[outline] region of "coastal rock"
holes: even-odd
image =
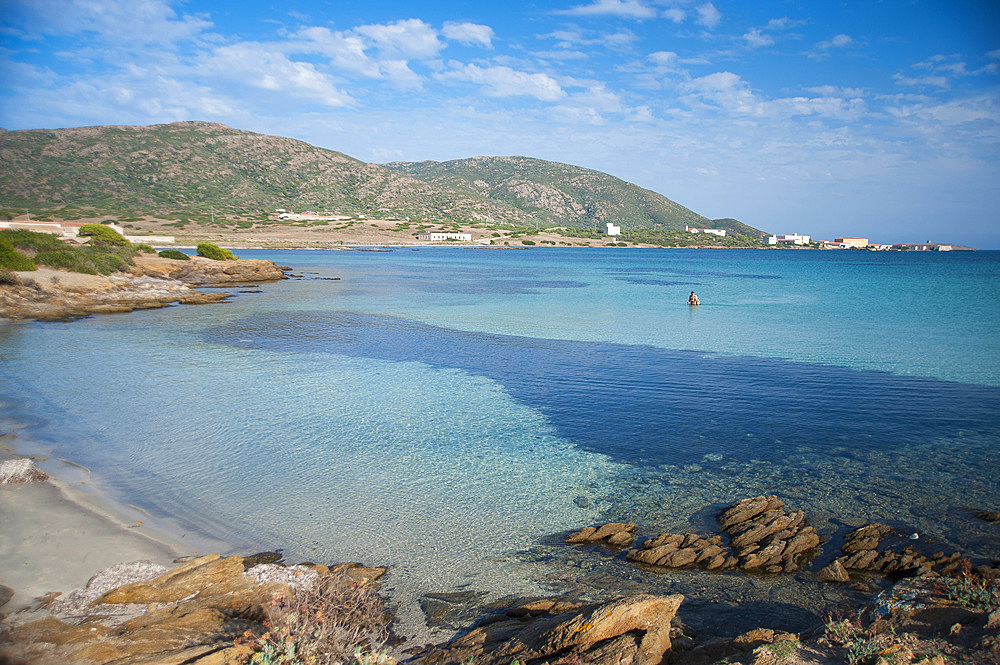
[[[442,646],[434,647],[415,657],[411,662],[421,665],[463,665],[472,661],[479,665],[508,665],[516,660],[523,665],[535,665],[577,662],[616,663],[623,665],[659,665],[671,646],[671,621],[684,598],[681,594],[669,596],[641,595],[558,611],[559,603],[553,602],[551,611],[545,611],[537,606],[531,611],[515,608],[497,616],[464,635]]]
[[[599,543],[621,548],[626,547],[632,544],[636,531],[636,523],[609,523],[598,527],[590,526],[571,534],[566,538],[566,542],[572,544],[595,544]]]
[[[16,273],[18,283],[0,285],[0,318],[15,319],[61,320],[99,313],[118,313],[162,307],[174,304],[202,304],[218,302],[230,296],[224,293],[204,293],[191,289],[192,285],[225,285],[278,280],[285,275],[273,262],[251,259],[241,259],[233,261],[214,261],[200,257],[182,261],[144,254],[134,257],[135,266],[127,273],[113,273],[107,276],[76,273],[48,268]]]
[[[49,475],[36,468],[32,460],[25,458],[19,459],[7,460],[0,462],[0,485],[25,484],[47,480]]]
[[[879,523],[872,523],[854,530],[847,534],[844,539],[844,544],[841,548],[842,554],[855,554],[863,551],[876,550],[880,540],[894,533],[894,529],[886,525]]]
[[[625,555],[628,560],[649,565],[670,568],[681,568],[696,565],[709,570],[722,570],[733,567],[736,561],[724,546],[720,536],[704,537],[694,533],[680,534],[672,534],[666,533],[645,541],[639,548],[631,550]]]
[[[738,501],[723,510],[718,517],[720,526],[730,539],[729,543],[738,561],[737,565],[741,570],[767,573],[794,572],[800,567],[802,560],[818,547],[821,541],[815,529],[807,524],[807,519],[803,511],[788,511],[783,501],[772,495],[755,497]]]
[[[66,601],[51,603],[49,609],[57,615],[10,627],[0,637],[0,662],[53,664],[72,663],[112,663],[119,665],[177,665],[184,663],[207,665],[235,665],[250,660],[247,646],[233,644],[248,631],[258,635],[266,630],[261,624],[267,617],[267,609],[277,594],[288,598],[294,586],[334,575],[345,575],[343,584],[352,588],[361,583],[348,575],[354,570],[359,580],[377,577],[382,568],[367,569],[357,564],[284,568],[271,564],[257,565],[244,573],[244,559],[213,554],[191,560],[168,572],[149,562],[126,563],[93,576],[86,590],[72,592]],[[113,589],[105,589],[110,583],[135,577],[144,578]]]
[[[1,607],[11,600],[14,595],[14,590],[4,585],[0,584],[0,607]]]
[[[847,571],[839,560],[834,560],[831,564],[819,570],[817,576],[821,581],[832,583],[845,583],[851,581]]]

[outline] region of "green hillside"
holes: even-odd
[[[594,170],[525,157],[481,157],[444,162],[368,164],[344,154],[291,139],[254,133],[212,123],[183,122],[145,127],[112,126],[0,132],[0,211],[15,215],[25,213],[65,219],[111,215],[123,218],[146,216],[183,220],[218,216],[222,224],[267,224],[276,209],[358,215],[387,219],[417,219],[438,222],[499,224],[596,230],[611,221],[626,230],[676,231],[691,226],[717,226],[755,237],[761,233],[734,220],[711,221],[661,195]]]
[[[683,230],[686,225],[701,227],[713,225],[710,220],[659,194],[601,172],[566,164],[519,156],[505,157],[479,157],[442,162],[427,161],[412,163],[397,162],[384,165],[389,168],[433,184],[500,201],[529,215],[541,225],[603,229],[606,222],[613,222],[626,230],[645,229]],[[737,225],[721,227],[744,233],[751,228],[732,220],[723,220]]]
[[[479,197],[444,190],[373,164],[368,164],[338,152],[319,148],[297,140],[247,132],[212,123],[188,122],[146,127],[94,127],[52,130],[13,131],[0,134],[0,207],[7,209],[91,209],[113,213],[127,211],[136,214],[178,210],[252,211],[256,213],[282,208],[292,211],[322,210],[347,214],[379,214],[387,216],[457,219],[518,220],[524,215]]]

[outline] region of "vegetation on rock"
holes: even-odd
[[[108,226],[99,224],[87,224],[79,228],[79,236],[90,236],[93,244],[125,247],[130,245],[130,242],[123,236],[113,229]]]
[[[31,267],[16,268],[4,261],[3,266],[13,270],[33,270],[37,265],[89,274],[101,274],[106,275],[133,265],[133,256],[138,252],[126,242],[126,246],[108,245],[77,247],[71,246],[52,234],[20,230],[0,231],[0,256],[9,256],[11,261],[22,261],[13,255],[23,256]],[[10,252],[5,252],[4,247],[10,247]]]
[[[210,243],[202,243],[197,245],[196,251],[197,255],[214,260],[234,260],[237,258],[230,250],[222,248]]]
[[[0,232],[0,267],[10,271],[31,271],[37,268],[35,262],[30,258],[16,249],[6,234],[11,232]]]
[[[172,249],[166,249],[159,252],[158,254],[160,257],[179,260],[190,260],[190,256],[185,253],[178,250]]]

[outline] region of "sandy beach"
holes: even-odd
[[[0,614],[9,614],[33,605],[38,599],[54,593],[63,594],[86,585],[89,578],[99,571],[121,562],[146,560],[170,567],[178,559],[209,551],[226,551],[224,543],[191,539],[182,533],[160,528],[138,509],[113,504],[97,489],[86,470],[64,462],[46,459],[38,464],[50,474],[49,480],[27,484],[0,485],[0,559],[3,563],[0,583],[14,590],[12,599],[0,608]],[[0,461],[24,457],[15,453],[24,448],[13,435],[7,434],[0,438]]]

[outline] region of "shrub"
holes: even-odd
[[[537,243],[534,241],[525,239],[521,241],[523,246],[524,245],[534,245]]]
[[[202,243],[197,246],[196,253],[200,256],[215,260],[232,260],[236,259],[232,252],[226,249],[221,248],[216,245],[209,243]]]
[[[40,252],[35,256],[35,263],[53,268],[59,268],[86,274],[101,274],[106,275],[112,272],[125,269],[134,262],[130,259],[135,251],[130,247],[91,247],[77,248],[64,245],[61,249],[51,250]]]
[[[175,249],[167,249],[159,252],[158,254],[160,257],[172,259],[183,260],[190,260],[190,256],[185,253]]]
[[[0,238],[0,267],[12,271],[29,271],[37,269],[34,261],[24,254],[20,252],[5,238]]]
[[[353,662],[378,662],[377,651],[387,638],[386,619],[379,596],[369,587],[357,584],[345,574],[335,574],[322,578],[311,588],[294,591],[292,596],[276,593],[267,611],[266,633],[256,638],[248,630],[243,637],[255,652],[250,662],[257,665],[270,665],[300,663],[315,663],[319,665]]]
[[[0,242],[6,241],[17,249],[33,254],[42,251],[63,249],[67,244],[54,234],[17,229],[0,231]]]
[[[80,227],[79,235],[92,237],[92,242],[97,245],[124,246],[130,246],[129,241],[123,236],[110,227],[98,224],[88,224]]]
[[[143,243],[133,245],[135,249],[145,253],[153,254],[157,253],[155,249],[151,246]]]

